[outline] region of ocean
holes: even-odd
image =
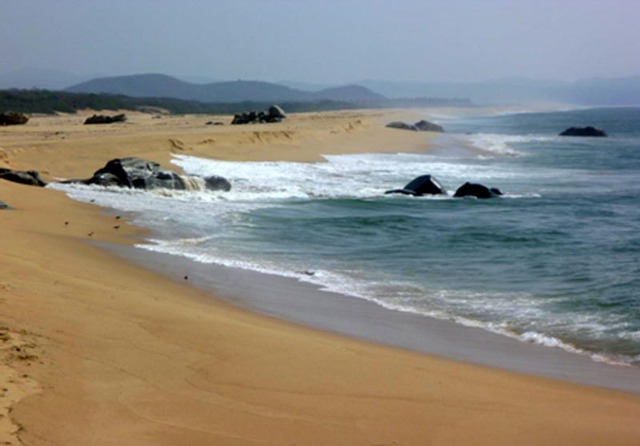
[[[424,116],[444,127],[447,133],[437,138],[430,153],[377,154],[326,156],[324,163],[260,162],[230,162],[176,155],[173,162],[191,175],[222,175],[233,183],[231,192],[151,192],[71,185],[56,185],[73,197],[123,212],[137,225],[151,229],[153,236],[136,246],[140,249],[176,255],[201,264],[216,264],[297,279],[357,299],[365,299],[389,309],[449,320],[530,343],[558,348],[603,362],[638,366],[640,362],[640,108],[601,108],[563,111]],[[383,194],[386,190],[400,188],[417,176],[433,174],[449,191],[444,197],[416,197]],[[452,198],[457,187],[468,181],[499,188],[505,195],[494,199]],[[609,138],[558,137],[566,127],[588,125],[607,130]]]

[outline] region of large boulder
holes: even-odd
[[[503,195],[499,189],[495,188],[489,188],[481,184],[475,183],[471,183],[467,182],[455,191],[454,197],[474,197],[480,199],[487,199],[492,198]]]
[[[414,126],[418,131],[443,132],[444,132],[444,128],[439,125],[430,122],[425,120],[421,120],[421,121],[415,123]]]
[[[27,123],[29,119],[25,114],[13,112],[8,112],[4,113],[0,113],[0,125],[4,126],[13,125],[23,125]]]
[[[207,190],[228,191],[231,189],[231,185],[229,181],[225,178],[220,176],[210,176],[204,178],[205,186]]]
[[[280,106],[276,105],[272,105],[268,110],[267,113],[269,117],[269,119],[274,120],[283,120],[287,117],[284,111]]]
[[[108,124],[120,122],[124,122],[127,120],[127,116],[124,114],[120,114],[111,116],[103,115],[94,115],[85,119],[84,124]]]
[[[0,168],[0,178],[5,180],[22,184],[42,187],[46,186],[47,183],[43,181],[37,171],[15,171],[10,169],[4,168]]]
[[[401,189],[397,189],[386,191],[385,194],[402,194],[416,196],[446,194],[445,190],[438,180],[430,175],[423,175],[416,178],[410,182]]]
[[[67,183],[77,183],[91,185],[112,186],[151,190],[156,189],[187,190],[216,190],[227,191],[231,189],[231,184],[224,178],[216,176],[206,177],[197,177],[181,175],[173,171],[161,169],[159,164],[155,162],[133,157],[111,159],[104,167],[96,171],[91,178],[84,180],[72,180]]]
[[[605,131],[596,128],[592,126],[588,126],[586,127],[572,127],[567,129],[559,134],[559,136],[567,136],[590,137],[608,137]]]

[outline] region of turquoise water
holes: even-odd
[[[157,235],[141,248],[184,256],[198,262],[221,264],[298,278],[358,298],[369,299],[389,308],[453,320],[520,339],[592,356],[596,360],[633,364],[640,363],[640,107],[456,117],[441,116],[434,120],[447,130],[434,154],[327,156],[327,163],[234,163],[180,156],[174,161],[190,174],[220,174],[232,180],[233,190],[228,194],[184,193],[161,195],[134,191],[125,193],[97,188],[68,187],[74,197],[131,212],[135,222],[153,229]],[[422,174],[432,174],[449,189],[449,195],[437,198],[383,195],[384,190],[398,188]],[[453,199],[453,191],[467,180],[500,188],[506,195],[493,200]],[[606,129],[610,138],[566,138],[555,136],[567,127],[588,125]]]

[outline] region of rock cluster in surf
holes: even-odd
[[[401,189],[395,189],[386,191],[385,194],[401,194],[415,196],[446,194],[445,190],[441,185],[438,180],[430,175],[424,175],[416,178],[410,182]]]
[[[119,158],[110,160],[105,166],[95,172],[91,178],[80,180],[70,180],[65,183],[107,186],[114,186],[148,190],[157,189],[184,190],[216,190],[227,191],[231,189],[231,184],[225,178],[217,176],[203,177],[198,177],[181,175],[171,170],[161,169],[159,164],[155,162],[133,157]]]
[[[155,189],[229,191],[232,187],[228,180],[220,176],[199,177],[182,175],[170,170],[162,169],[158,163],[134,157],[112,159],[103,167],[94,172],[93,176],[87,179],[79,179],[62,181],[63,184],[73,184],[96,185],[114,187],[122,187],[149,190]],[[30,185],[43,187],[47,185],[40,177],[38,171],[17,171],[5,168],[0,168],[0,179]]]
[[[447,192],[437,179],[431,175],[423,175],[416,178],[410,182],[401,189],[386,190],[385,194],[399,194],[415,196],[434,195],[443,195]],[[504,194],[497,188],[490,188],[481,184],[467,182],[456,190],[454,197],[458,198],[467,197],[473,197],[481,199],[495,198]]]

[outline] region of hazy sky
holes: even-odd
[[[155,72],[177,75],[198,75],[220,80],[240,79],[291,80],[326,83],[337,83],[367,79],[411,81],[484,80],[515,76],[567,80],[595,77],[614,77],[640,74],[640,0],[222,0],[0,0],[0,73],[27,67],[61,70],[84,75],[90,74],[113,75]]]

